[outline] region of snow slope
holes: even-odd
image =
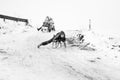
[[[95,33],[91,32],[82,32],[85,36],[85,38],[86,42],[90,42],[91,46],[92,44],[96,50],[97,51],[81,50],[77,47],[72,47],[68,46],[67,48],[62,47],[62,48],[53,49],[50,44],[46,46],[42,46],[42,47],[38,49],[37,46],[38,44],[51,38],[56,32],[49,33],[45,33],[39,32],[34,28],[24,28],[27,26],[23,26],[23,29],[19,26],[17,26],[17,28],[13,30],[11,31],[13,32],[6,32],[6,34],[1,34],[0,37],[0,80],[120,80],[119,73],[120,75],[120,67],[119,69],[120,63],[120,59],[119,48],[117,49],[111,49],[106,46],[111,46],[112,44],[106,37],[100,36]],[[71,37],[75,35],[80,32],[72,31],[65,31],[67,37]],[[114,40],[116,41],[111,41],[114,42],[119,40]]]

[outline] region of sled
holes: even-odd
[[[96,49],[91,46],[90,43],[86,43],[85,42],[78,44],[73,44],[69,46],[73,47],[77,47],[81,50],[86,50],[91,51],[95,51]]]
[[[54,49],[59,47],[59,43],[57,42],[52,42],[52,48]]]
[[[91,51],[96,51],[96,49],[89,44],[91,43],[84,43],[86,44],[82,45],[79,46],[80,50],[84,50]]]
[[[81,49],[83,49],[89,45],[91,44],[89,43],[82,43],[84,44],[80,44],[79,47]]]

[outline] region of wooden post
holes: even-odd
[[[91,29],[91,19],[89,19],[89,32]]]

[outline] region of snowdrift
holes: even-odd
[[[76,37],[76,34],[81,33],[85,35],[85,41],[86,43],[90,43],[87,47],[92,47],[96,49],[95,51],[91,51],[86,49],[80,50],[80,48],[75,46],[76,47],[72,47],[67,44],[67,48],[61,47],[63,48],[59,48],[53,49],[50,44],[46,46],[44,46],[39,49],[38,50],[37,45],[43,41],[50,39],[53,35],[57,33],[58,32],[46,33],[39,32],[34,28],[25,28],[28,26],[23,26],[23,27],[20,25],[15,27],[15,25],[13,26],[7,24],[7,26],[11,26],[8,28],[14,27],[10,33],[9,30],[11,29],[5,30],[6,34],[0,34],[0,80],[120,80],[119,73],[120,75],[120,67],[119,69],[120,63],[120,55],[118,49],[112,49],[109,47],[113,45],[113,43],[119,44],[119,40],[115,38],[113,39],[115,40],[109,40],[108,37],[99,35],[94,32],[90,31],[80,32],[82,31],[65,31],[66,35],[67,38],[71,38]],[[25,32],[22,31],[26,30],[25,31]]]

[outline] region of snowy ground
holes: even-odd
[[[12,31],[8,31],[11,29],[4,30],[1,30],[0,37],[0,80],[120,80],[120,75],[119,77],[120,71],[120,57],[119,46],[116,47],[116,45],[120,45],[119,44],[119,38],[110,38],[103,36],[101,36],[91,31],[91,32],[86,31],[82,32],[85,36],[86,42],[90,42],[90,47],[92,47],[96,49],[95,51],[87,50],[80,50],[80,48],[67,46],[67,48],[62,47],[62,48],[53,49],[50,44],[46,46],[42,46],[42,47],[38,49],[37,46],[38,44],[51,38],[56,32],[49,33],[45,33],[39,32],[34,28],[25,28],[25,26],[16,26],[18,27],[10,30]],[[66,31],[66,33],[67,37],[74,36],[74,32],[76,35],[76,31]],[[115,45],[115,46],[114,46],[111,45]]]

